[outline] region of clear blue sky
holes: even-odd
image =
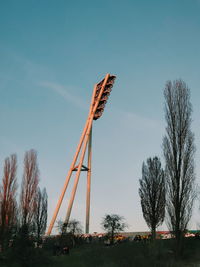
[[[128,0],[74,1],[64,0],[18,1],[2,0],[0,4],[0,162],[1,177],[4,159],[12,153],[18,153],[18,182],[20,188],[24,152],[32,148],[37,149],[40,172],[41,186],[47,188],[49,199],[49,219],[52,214],[62,187],[88,113],[91,96],[94,84],[102,79],[106,73],[114,74],[118,77],[102,118],[93,123],[93,165],[91,208],[91,231],[101,231],[100,222],[105,213],[116,213],[125,217],[129,226],[129,231],[147,230],[146,225],[142,215],[138,193],[138,180],[141,176],[141,163],[151,156],[157,155],[163,160],[161,145],[165,130],[163,89],[167,80],[182,78],[191,89],[191,99],[193,106],[193,128],[197,150],[196,155],[196,175],[199,182],[200,170],[199,166],[200,156],[200,111],[199,104],[200,92],[199,88],[200,82],[200,0]],[[85,216],[85,199],[86,177],[82,174],[72,214],[72,217],[80,220],[84,226]],[[190,226],[194,230],[200,220],[196,207]],[[66,209],[66,199],[58,218],[64,218]],[[69,199],[69,190],[66,197]],[[159,229],[165,229],[164,225]]]

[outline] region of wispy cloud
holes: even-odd
[[[81,98],[74,95],[68,92],[66,88],[63,86],[59,84],[46,81],[44,81],[39,83],[39,85],[42,87],[47,88],[52,90],[58,94],[68,102],[76,106],[81,109],[85,109],[84,110],[88,108],[86,103]]]
[[[144,116],[143,115],[127,111],[117,109],[116,111],[118,115],[119,120],[121,125],[127,129],[137,131],[145,132],[157,130],[157,131],[162,132],[164,131],[165,127],[162,121],[161,121]]]

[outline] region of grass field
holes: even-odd
[[[87,245],[71,250],[69,256],[65,256],[53,257],[52,266],[56,266],[85,267],[127,267],[132,266],[141,267],[145,266],[146,267],[162,267],[195,266],[200,266],[200,240],[191,240],[187,239],[184,245],[184,251],[180,260],[175,260],[173,249],[174,243],[170,240],[160,240],[154,244],[150,243],[135,242],[129,243],[124,243],[111,247],[106,247],[102,245],[95,244]]]
[[[53,267],[133,267],[131,266],[140,267],[177,267],[181,266],[200,267],[200,240],[186,238],[184,242],[183,252],[179,260],[175,259],[174,248],[174,244],[173,240],[158,240],[154,243],[148,242],[127,242],[115,245],[116,246],[106,246],[102,243],[83,244],[70,250],[69,255],[65,255],[53,256],[53,251],[50,249],[35,249],[28,252],[25,260],[19,262],[20,255],[7,255],[7,261],[0,261],[0,267],[44,267],[48,266]]]

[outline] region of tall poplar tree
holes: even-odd
[[[147,163],[143,163],[142,168],[142,177],[139,181],[140,185],[139,192],[140,197],[143,216],[147,224],[151,231],[152,235],[152,239],[154,240],[156,236],[156,228],[163,223],[165,215],[165,179],[164,172],[161,166],[161,163],[158,157],[148,158]]]
[[[21,226],[25,226],[30,229],[34,224],[34,216],[36,212],[37,202],[37,191],[39,179],[39,172],[37,160],[37,154],[35,150],[30,150],[25,153],[24,162],[24,169],[22,182],[21,189],[20,202],[20,206]]]
[[[190,100],[190,91],[184,81],[180,80],[176,80],[172,82],[168,81],[164,90],[165,104],[166,134],[163,140],[163,150],[165,159],[166,167],[167,193],[166,202],[169,227],[174,232],[179,248],[181,243],[183,233],[186,228],[191,217],[195,193],[194,187],[195,183],[194,162],[195,145],[194,144],[194,135],[191,130],[192,116],[192,106]]]
[[[14,227],[16,223],[17,205],[16,199],[17,181],[16,175],[17,167],[17,158],[15,154],[14,154],[9,157],[5,159],[4,166],[4,170],[3,175],[2,184],[0,187],[0,242],[3,249],[7,240],[8,241],[12,232],[13,228]]]

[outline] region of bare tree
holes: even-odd
[[[107,233],[110,238],[111,245],[112,244],[114,243],[114,239],[115,235],[119,232],[124,231],[124,230],[127,226],[125,222],[123,217],[116,214],[113,214],[109,215],[105,215],[103,219],[101,224],[103,228]]]
[[[21,225],[24,226],[26,225],[28,227],[33,225],[34,221],[34,215],[36,211],[37,190],[39,178],[39,173],[37,161],[37,154],[35,150],[30,150],[25,153],[24,162],[24,170],[21,188],[20,203],[21,221]]]
[[[147,160],[147,164],[143,163],[142,168],[142,179],[139,180],[140,185],[139,192],[143,214],[143,216],[148,226],[151,230],[152,235],[152,239],[155,240],[156,234],[156,229],[159,225],[163,223],[165,215],[165,181],[164,172],[161,167],[161,163],[158,157],[154,157],[153,159],[149,158]]]
[[[47,193],[45,187],[41,193],[41,191],[39,187],[37,188],[36,199],[36,208],[34,216],[35,226],[36,235],[38,240],[39,241],[42,234],[44,234],[46,229],[47,223],[47,216],[48,198]]]
[[[60,245],[67,244],[73,247],[74,247],[77,241],[78,241],[76,237],[82,233],[83,232],[81,222],[75,219],[71,219],[68,223],[66,223],[61,220],[60,219],[57,223],[57,228],[59,231],[60,235],[60,239],[59,241]]]
[[[166,204],[168,217],[168,223],[170,228],[174,233],[179,246],[183,232],[187,227],[187,225],[191,217],[192,213],[193,204],[195,196],[194,184],[195,180],[194,167],[194,156],[195,150],[194,139],[194,135],[191,130],[191,121],[192,106],[190,100],[190,91],[185,83],[181,80],[175,80],[174,82],[168,81],[164,90],[165,104],[165,116],[167,125],[166,128],[166,134],[163,140],[163,148],[166,166],[167,194],[167,200]]]
[[[0,188],[0,228],[1,244],[3,248],[4,246],[4,241],[9,238],[11,232],[13,227],[16,223],[16,219],[17,205],[16,198],[17,182],[16,178],[17,164],[17,158],[15,154],[14,154],[9,157],[5,159],[4,168],[4,172],[3,176],[2,185]]]
[[[61,220],[60,219],[57,223],[57,229],[59,230],[60,234],[67,234],[69,233],[73,235],[77,234],[81,234],[83,232],[81,223],[79,223],[81,222],[75,219],[71,219],[68,223],[66,223]]]
[[[71,219],[68,223],[67,225],[68,231],[69,232],[73,235],[77,234],[81,234],[83,232],[81,224],[78,220],[74,219]]]

